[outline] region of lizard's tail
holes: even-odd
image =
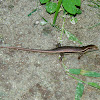
[[[45,50],[35,49],[31,49],[18,47],[8,47],[4,46],[6,47],[2,46],[0,48],[4,48],[11,49],[20,50],[25,51],[34,52],[47,53],[58,53],[60,52],[49,50]]]

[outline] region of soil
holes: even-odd
[[[62,39],[62,41],[60,41],[60,34],[62,33],[55,28],[48,24],[44,25],[40,25],[40,23],[44,20],[40,17],[42,16],[52,24],[53,20],[54,14],[51,15],[47,13],[45,9],[45,5],[40,5],[42,4],[38,3],[39,10],[35,12],[30,16],[28,18],[28,14],[37,7],[37,0],[0,0],[0,45],[7,46],[12,46],[28,48],[35,49],[50,49],[55,48],[57,43],[61,42],[62,46],[68,45],[75,46],[79,46],[92,44],[97,45],[99,49],[100,47],[100,25],[97,26],[90,29],[88,28],[98,23],[100,23],[100,9],[88,6],[88,4],[92,4],[87,0],[82,0],[81,8],[82,12],[82,14],[77,15],[74,17],[78,19],[78,22],[74,25],[70,23],[71,16],[70,18],[67,14],[66,19],[64,27],[70,32],[76,36],[83,44],[81,45],[77,42],[70,41],[67,37],[66,34],[63,34]],[[51,54],[27,52],[23,51],[6,49],[0,49],[0,100],[74,100],[75,96],[75,92],[78,81],[74,79],[67,75],[66,76],[65,70],[59,60],[59,54]],[[90,52],[86,54],[79,60],[77,59],[79,55],[75,54],[65,55],[63,61],[63,62],[67,67],[68,68],[80,68],[86,70],[95,71],[100,73],[100,52],[99,50],[94,52]],[[81,100],[100,100],[100,90],[84,84],[84,92],[82,96]],[[73,75],[87,82],[96,82],[100,84],[100,78],[84,77],[86,76],[77,75]],[[57,18],[56,24],[61,28],[63,23],[62,12],[60,12]]]

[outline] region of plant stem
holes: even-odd
[[[66,71],[66,74],[78,81],[82,82],[87,84],[87,82],[81,80],[71,75]]]
[[[100,23],[98,23],[94,25],[88,28],[90,29],[99,25],[100,25]]]
[[[62,36],[64,32],[64,29],[65,17],[63,17],[63,23],[61,31],[60,40],[61,41],[62,40]]]
[[[59,0],[58,3],[57,7],[54,18],[53,23],[53,25],[55,25],[58,13],[59,10],[62,2],[62,0]]]
[[[66,74],[71,77],[78,81],[82,82],[87,84],[88,83],[77,78],[72,75],[67,71],[66,70]],[[62,62],[62,66],[64,67],[65,70],[67,68]]]

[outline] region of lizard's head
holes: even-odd
[[[88,50],[88,51],[92,51],[99,50],[99,48],[95,45],[89,45],[87,46]]]

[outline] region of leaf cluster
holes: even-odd
[[[81,0],[58,0],[58,2],[62,1],[62,5],[65,11],[69,13],[74,15],[77,14],[81,14],[81,10],[79,9],[81,5]],[[40,0],[41,5],[42,4],[46,4],[45,8],[46,6],[46,11],[51,14],[55,12],[56,12],[57,8],[58,10],[57,6],[57,3],[53,2],[50,0]]]

